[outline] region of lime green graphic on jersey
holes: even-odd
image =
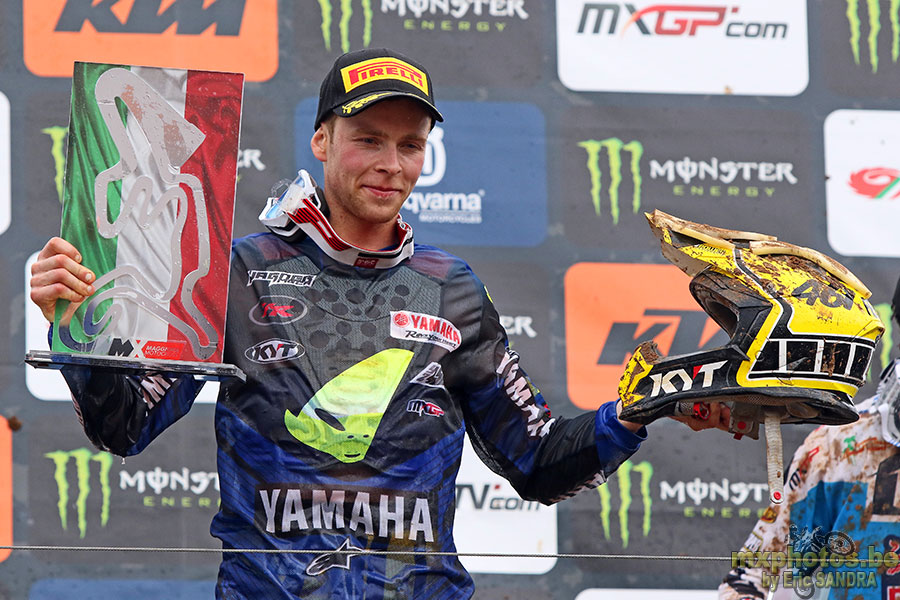
[[[392,348],[380,352],[352,366],[328,382],[307,402],[298,415],[285,411],[285,424],[291,435],[304,444],[331,455],[345,463],[358,462],[365,457],[386,408],[401,381],[413,354],[410,350]]]

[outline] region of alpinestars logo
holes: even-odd
[[[97,478],[95,483],[99,488],[100,495],[99,516],[99,523],[102,528],[108,524],[111,492],[109,477],[113,461],[112,455],[105,452],[95,452],[87,448],[79,448],[71,451],[57,451],[44,454],[54,463],[54,479],[57,485],[59,518],[62,529],[68,531],[70,522],[68,510],[71,498],[75,497],[77,527],[80,539],[85,537],[88,525],[88,502],[92,497],[92,475],[96,470]],[[72,490],[69,481],[69,463],[74,465],[76,488]],[[98,464],[97,469],[92,469],[92,464]]]
[[[442,369],[440,364],[436,362],[431,362],[410,381],[413,383],[435,388],[443,388],[444,379]]]
[[[863,21],[861,17],[859,0],[846,0],[846,9],[845,13],[849,24],[849,41],[854,63],[860,66],[863,45],[868,51],[868,60],[873,74],[878,73],[879,65],[878,43],[882,28],[881,23],[882,9],[880,0],[868,0],[864,2],[868,15],[866,20],[868,27],[867,35],[863,37]],[[891,2],[889,10],[891,45],[891,63],[897,63],[900,53],[900,8],[895,2]]]
[[[334,553],[319,555],[310,562],[305,571],[308,576],[317,576],[332,568],[350,569],[350,561],[352,557],[362,554],[365,550],[356,546],[351,543],[349,537],[344,540]]]
[[[643,537],[647,537],[651,529],[652,507],[652,498],[650,490],[650,484],[654,470],[652,464],[646,461],[634,464],[631,460],[625,460],[607,484],[596,488],[600,497],[600,515],[604,538],[609,541],[611,537],[610,517],[612,512],[611,492],[609,484],[613,481],[617,482],[619,495],[618,520],[620,527],[620,538],[623,549],[628,547],[630,538],[629,521],[633,501],[632,480],[632,472],[638,476],[637,485],[638,499],[641,503],[639,511],[642,513],[641,530]]]

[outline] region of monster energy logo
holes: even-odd
[[[60,203],[63,199],[64,171],[65,163],[64,148],[68,131],[66,127],[52,126],[41,130],[41,133],[48,135],[51,139],[51,155],[54,161],[55,173],[54,179]]]
[[[640,170],[640,163],[643,153],[643,147],[641,143],[635,140],[625,143],[617,138],[608,138],[603,140],[588,140],[577,143],[587,151],[587,168],[590,176],[591,188],[590,193],[595,212],[598,216],[602,215],[601,205],[602,177],[600,165],[600,155],[602,150],[606,149],[609,180],[608,193],[610,208],[610,213],[614,225],[618,223],[619,217],[619,189],[622,179],[622,150],[630,152],[630,172],[633,186],[632,199],[632,213],[637,214],[640,208],[641,200],[641,188],[642,180]]]
[[[639,484],[639,491],[643,509],[642,532],[644,537],[648,536],[651,528],[652,500],[650,492],[650,482],[653,475],[653,468],[650,462],[645,461],[635,464],[627,460],[621,464],[616,472],[616,478],[618,483],[620,504],[618,511],[618,516],[620,528],[620,536],[623,548],[627,548],[629,540],[629,509],[632,503],[632,490],[631,473],[634,472],[640,475]],[[607,483],[596,488],[600,496],[601,504],[601,522],[605,539],[610,540],[611,495],[609,489],[609,481]]]
[[[87,525],[87,501],[91,492],[91,461],[99,463],[99,481],[102,498],[100,517],[101,526],[106,526],[109,518],[110,493],[109,476],[113,460],[112,455],[105,452],[94,452],[86,447],[69,451],[57,451],[44,454],[55,464],[54,478],[57,484],[58,498],[57,504],[62,528],[68,531],[68,509],[70,501],[70,488],[67,476],[70,459],[74,460],[77,486],[77,494],[75,501],[80,539],[85,537]]]
[[[350,49],[350,24],[354,11],[353,7],[355,0],[339,0],[339,16],[338,27],[342,52],[347,53]],[[318,0],[321,12],[321,30],[326,50],[332,51],[331,31],[334,18],[334,9],[332,0]],[[359,0],[363,18],[363,47],[369,47],[371,40],[373,11],[372,6],[372,0]]]
[[[881,29],[881,0],[865,0],[868,16],[868,34],[866,41],[872,73],[877,73],[879,60],[877,45],[878,39]],[[846,0],[847,7],[846,14],[850,27],[850,44],[855,64],[860,65],[861,31],[862,27],[859,12],[859,0]],[[888,10],[891,28],[891,54],[892,60],[895,64],[900,56],[900,0],[890,0]]]

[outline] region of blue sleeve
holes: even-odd
[[[96,447],[121,456],[136,455],[169,426],[186,414],[192,405],[203,384],[190,376],[159,373],[149,373],[140,376],[115,374],[81,366],[67,366],[61,370],[73,397],[75,410],[87,436]]]

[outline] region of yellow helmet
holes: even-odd
[[[724,229],[686,221],[657,210],[646,215],[654,234],[660,239],[663,256],[692,277],[690,289],[697,302],[730,337],[729,344],[716,349],[660,359],[653,342],[641,343],[628,363],[618,391],[623,402],[622,419],[645,424],[663,416],[689,413],[684,407],[698,401],[731,401],[733,430],[754,435],[758,423],[764,422],[764,413],[774,411],[782,422],[840,424],[854,421],[859,417],[851,399],[865,380],[868,367],[884,326],[867,299],[871,294],[864,284],[841,264],[817,251],[782,242],[768,235]]]

